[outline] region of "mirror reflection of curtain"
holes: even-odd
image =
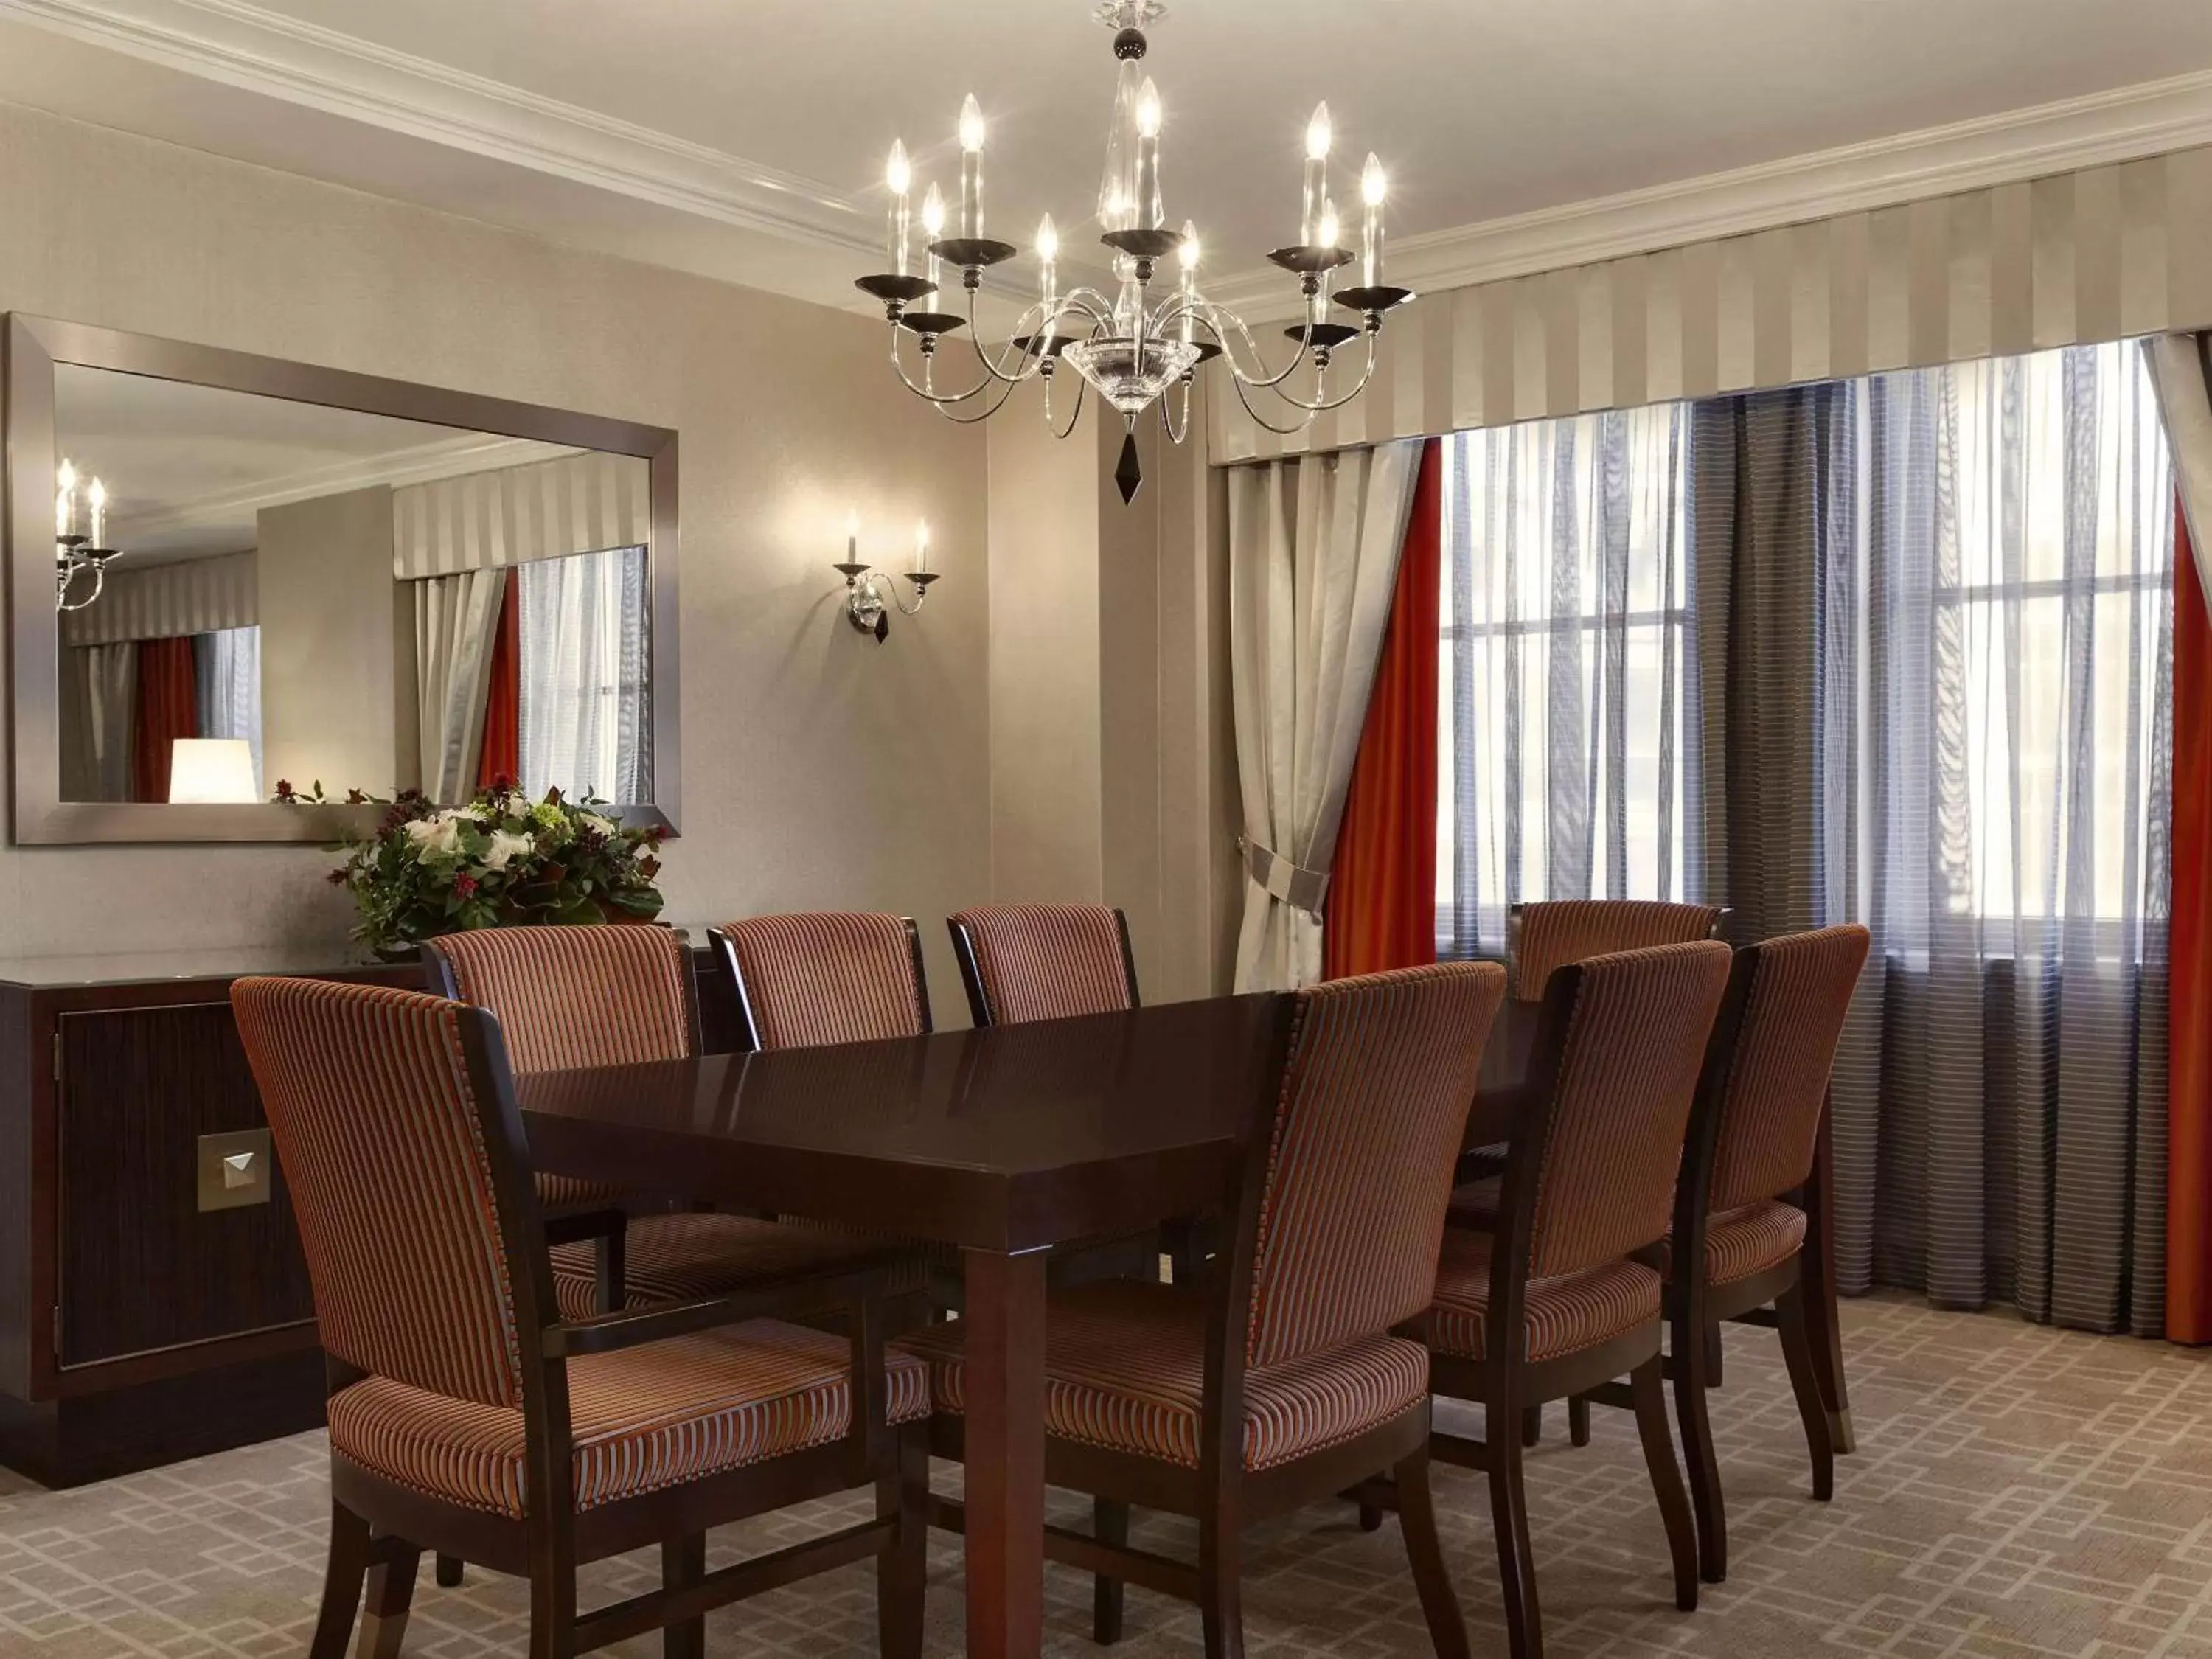
[[[198,634],[192,640],[198,699],[198,735],[204,738],[244,739],[249,743],[256,793],[266,793],[263,771],[259,629],[251,625]]]
[[[468,801],[475,789],[492,659],[508,571],[487,568],[412,581],[416,623],[422,787],[434,801],[451,804]]]
[[[125,801],[131,794],[131,738],[137,704],[137,644],[133,641],[66,648],[60,653],[60,799],[68,801]]]
[[[132,801],[158,804],[167,802],[174,741],[198,737],[198,698],[193,645],[191,636],[175,636],[143,641],[138,648],[136,717],[131,744]]]
[[[650,799],[651,777],[644,737],[649,725],[649,699],[645,679],[649,651],[646,549],[637,546],[528,562],[516,568],[520,586],[521,653],[520,727],[522,786],[535,795],[556,787],[567,796],[629,803]]]

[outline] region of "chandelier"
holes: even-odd
[[[1234,313],[1204,298],[1199,284],[1200,247],[1194,223],[1169,228],[1162,204],[1159,94],[1140,67],[1148,48],[1145,28],[1164,13],[1159,0],[1103,0],[1096,16],[1115,31],[1112,48],[1121,65],[1096,211],[1116,290],[1058,286],[1059,237],[1049,213],[1036,229],[1037,289],[1003,348],[988,349],[977,338],[975,301],[984,271],[1016,256],[1015,246],[984,235],[984,116],[970,94],[958,118],[961,167],[957,234],[945,236],[946,201],[933,183],[921,201],[922,257],[918,268],[913,250],[913,171],[902,143],[894,143],[887,168],[889,271],[859,278],[857,287],[883,302],[891,326],[891,362],[906,387],[953,421],[973,424],[997,413],[1017,386],[1033,379],[1043,386],[1043,416],[1057,438],[1072,433],[1091,388],[1122,417],[1126,433],[1115,479],[1126,504],[1141,483],[1135,422],[1156,404],[1170,441],[1180,444],[1188,432],[1190,388],[1201,365],[1218,356],[1247,412],[1267,430],[1287,435],[1360,395],[1375,371],[1376,346],[1386,314],[1414,295],[1383,283],[1385,174],[1370,154],[1361,176],[1363,223],[1358,251],[1345,246],[1328,179],[1333,132],[1326,103],[1316,108],[1306,132],[1300,240],[1267,256],[1299,283],[1303,320],[1282,331],[1293,343],[1286,362],[1270,368],[1250,327]],[[939,386],[944,342],[964,326],[977,364],[970,384],[957,391]],[[1079,378],[1064,425],[1053,414],[1056,367],[1064,361]],[[1354,383],[1330,382],[1337,356],[1356,341],[1365,348]],[[946,266],[958,271],[963,307],[915,308],[939,294]],[[1358,258],[1358,283],[1331,291],[1333,276]],[[908,365],[906,336],[915,336],[919,374]],[[1334,320],[1333,304],[1358,318],[1358,323]],[[1175,280],[1158,281],[1171,260]]]
[[[101,597],[106,565],[121,553],[106,546],[107,491],[96,476],[81,489],[78,473],[70,460],[64,458],[58,471],[56,504],[56,607],[58,611],[74,611],[88,607]],[[89,572],[89,591],[80,591],[79,578]]]

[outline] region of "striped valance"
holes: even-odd
[[[126,561],[110,567],[99,600],[80,610],[60,614],[59,637],[64,646],[83,646],[189,635],[258,624],[257,553],[246,551],[215,557],[182,560],[131,569]]]
[[[649,463],[642,458],[586,451],[558,459],[401,487],[393,491],[395,574],[404,580],[650,543],[651,514]]]
[[[1211,386],[1210,459],[1218,464],[1608,409],[2212,325],[2212,149],[2197,149],[1428,295],[1386,327],[1374,379],[1364,396],[1300,434],[1279,438],[1251,422],[1225,383]]]

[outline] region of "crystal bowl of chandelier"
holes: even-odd
[[[1183,387],[1183,421],[1187,425],[1188,387],[1202,363],[1220,356],[1245,407],[1273,429],[1286,433],[1358,396],[1374,368],[1374,344],[1386,314],[1414,296],[1384,282],[1386,180],[1379,159],[1370,153],[1360,176],[1362,221],[1359,246],[1346,247],[1328,183],[1333,127],[1326,103],[1316,108],[1305,132],[1299,239],[1267,256],[1298,283],[1303,319],[1283,331],[1296,345],[1287,364],[1269,368],[1244,320],[1203,296],[1199,283],[1200,247],[1194,223],[1169,228],[1160,188],[1161,100],[1152,79],[1139,77],[1144,37],[1129,28],[1115,38],[1121,71],[1097,210],[1103,245],[1111,252],[1112,290],[1060,285],[1060,242],[1051,215],[1043,216],[1034,244],[1037,284],[1003,351],[975,348],[986,374],[966,391],[941,392],[934,377],[940,340],[965,325],[975,340],[975,299],[986,270],[1017,257],[1015,246],[985,234],[985,118],[974,95],[966,99],[957,125],[961,161],[957,220],[948,226],[946,198],[933,183],[921,195],[917,253],[913,201],[917,181],[902,142],[893,145],[884,177],[890,197],[885,242],[889,270],[858,280],[858,287],[883,302],[895,331],[893,357],[908,387],[956,419],[980,420],[995,410],[1012,386],[1034,377],[1046,382],[1048,420],[1054,364],[1064,359],[1130,423],[1174,386]],[[1334,354],[1364,336],[1367,356],[1357,385],[1332,396],[1326,380]],[[1250,390],[1270,391],[1293,411],[1293,424],[1279,426],[1252,404]],[[959,271],[964,310],[921,305],[941,292],[946,266]],[[924,362],[918,383],[898,355],[898,337],[915,335]],[[1291,388],[1291,376],[1304,363],[1314,371],[1310,398]],[[1334,289],[1334,276],[1356,260],[1361,264],[1357,284]],[[962,415],[957,407],[995,389],[996,396],[979,414]],[[1170,259],[1176,276],[1155,299],[1156,276]],[[1358,315],[1358,324],[1332,321],[1332,305]],[[1163,401],[1163,417],[1176,441],[1184,434]]]

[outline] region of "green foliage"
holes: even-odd
[[[494,787],[462,808],[439,808],[415,790],[388,802],[349,791],[348,801],[387,807],[375,832],[336,848],[347,855],[328,878],[351,892],[360,916],[354,936],[380,952],[399,952],[438,934],[493,927],[653,921],[664,903],[656,886],[662,830],[629,828],[595,809],[605,803],[564,801],[556,789],[536,803],[516,789]],[[293,804],[327,802],[319,781],[306,793],[279,781],[276,799]]]

